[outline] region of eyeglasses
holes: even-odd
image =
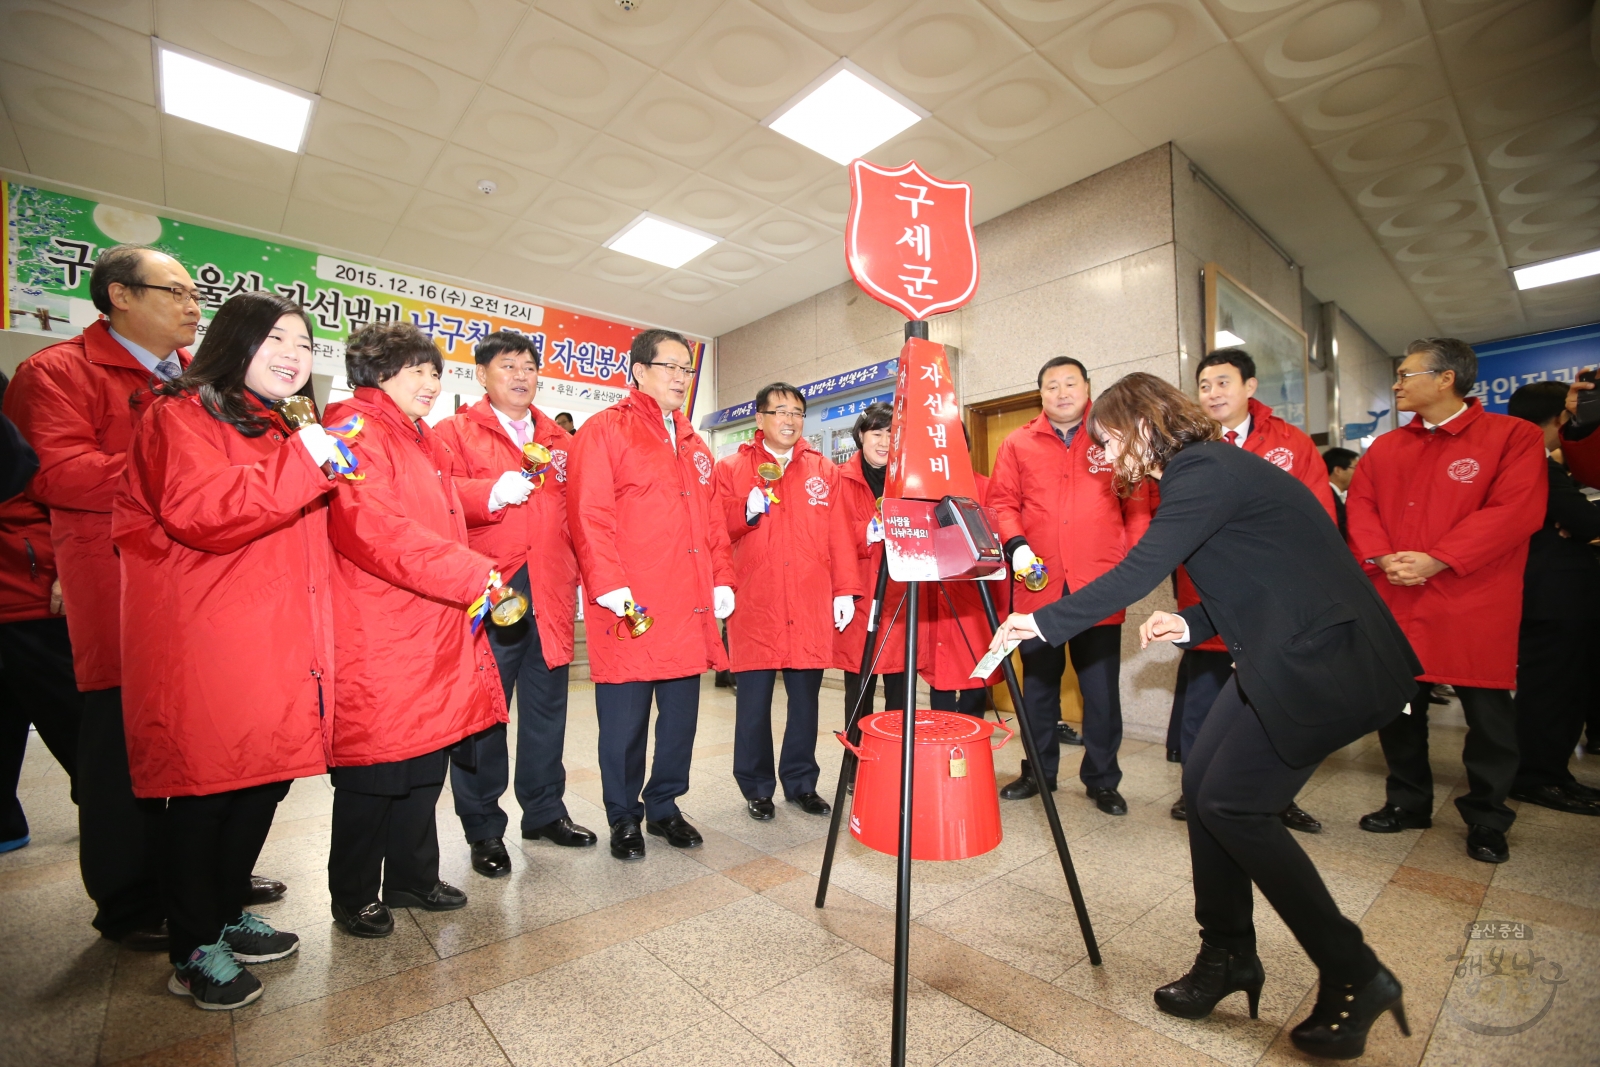
[[[190,289],[180,286],[167,286],[142,283],[126,283],[126,288],[136,288],[167,291],[171,294],[175,303],[182,305],[192,301],[198,306],[202,300],[202,295],[198,290]]]
[[[789,408],[783,409],[775,409],[756,412],[759,414],[767,415],[786,420],[803,420],[805,416],[805,411]]]
[[[1396,384],[1404,385],[1405,379],[1414,376],[1436,374],[1442,373],[1440,370],[1420,370],[1422,371],[1404,372],[1397,372],[1395,379]]]
[[[670,378],[680,378],[687,379],[693,375],[693,367],[664,361],[647,362],[645,365],[664,369]]]

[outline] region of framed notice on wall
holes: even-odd
[[[1299,324],[1285,316],[1214,263],[1207,263],[1203,269],[1205,354],[1225,348],[1243,348],[1254,359],[1258,374],[1256,398],[1273,409],[1275,414],[1303,430],[1308,430],[1307,392],[1306,385],[1309,372],[1308,336]]]

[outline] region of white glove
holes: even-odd
[[[339,457],[333,438],[320,425],[310,424],[297,431],[294,436],[306,449],[316,466],[321,467]]]
[[[595,598],[596,602],[601,606],[611,611],[620,618],[625,616],[625,605],[634,599],[629,587],[625,586]]]
[[[714,615],[716,619],[721,620],[728,618],[735,609],[735,595],[731,587],[717,585],[714,589]]]
[[[488,499],[488,509],[492,514],[510,505],[519,505],[527,500],[533,489],[533,482],[518,471],[508,471],[501,475],[492,488]]]
[[[885,533],[882,521],[875,517],[868,522],[866,534],[866,542],[869,546],[885,539]]]
[[[1012,568],[1014,573],[1024,574],[1032,567],[1034,559],[1038,557],[1028,544],[1024,543],[1016,549],[1012,557]]]
[[[842,633],[854,617],[854,597],[846,595],[833,598],[833,615],[835,628]]]
[[[768,512],[769,506],[765,495],[759,487],[751,489],[746,505],[746,524],[753,525],[757,517]]]

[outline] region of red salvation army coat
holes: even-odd
[[[730,541],[738,609],[727,621],[731,670],[826,669],[834,665],[833,597],[864,595],[847,510],[841,505],[838,468],[801,437],[796,443],[788,466],[771,487],[778,500],[753,528],[745,523],[745,509],[750,490],[765,484],[755,469],[762,462],[775,462],[759,433],[717,464],[714,481]]]
[[[858,452],[838,468],[840,475],[840,497],[853,544],[862,599],[857,602],[854,616],[843,632],[835,631],[833,667],[853,674],[860,671],[871,599],[876,587],[876,577],[885,552],[883,540],[868,546],[866,539],[868,523],[878,512],[877,498],[862,475],[862,455]],[[901,674],[905,668],[904,602],[907,587],[891,578],[887,583],[871,674]],[[926,642],[919,642],[918,665],[927,662]]]
[[[454,460],[426,423],[414,425],[379,388],[360,388],[352,399],[330,405],[323,422],[332,426],[359,412],[366,424],[350,445],[359,462],[360,480],[341,480],[330,507],[330,532],[334,553],[335,646],[338,666],[329,765],[356,766],[395,762],[434,752],[509,718],[499,677],[484,630],[472,635],[467,608],[484,590],[493,561],[468,547],[468,515],[448,471]]]
[[[1582,484],[1594,488],[1600,488],[1600,431],[1594,431],[1577,440],[1568,439],[1563,433],[1561,440],[1561,450],[1566,466],[1573,477]]]
[[[1012,581],[1012,611],[1030,613],[1060,598],[1066,589],[1081,588],[1119,564],[1149,525],[1151,511],[1147,490],[1141,485],[1128,499],[1119,497],[1113,482],[1113,471],[1102,450],[1082,428],[1074,437],[1070,451],[1043,414],[1007,436],[997,452],[988,488],[988,504],[996,510],[1002,544],[1021,536],[1046,565],[1051,581],[1041,592],[1030,592],[1022,583]],[[1098,625],[1123,623],[1125,612],[1118,612]]]
[[[37,352],[20,365],[5,396],[4,410],[39,456],[40,466],[27,493],[50,510],[52,536],[72,646],[78,689],[92,691],[120,686],[120,571],[112,543],[111,513],[137,411],[149,404],[152,374],[111,335],[104,320],[87,327],[80,336]],[[189,354],[183,349],[176,354],[181,365],[188,366]]]
[[[319,689],[333,715],[333,612],[325,496],[336,487],[276,416],[269,431],[252,439],[207,413],[197,397],[159,397],[140,421],[129,446],[127,475],[113,505],[113,533],[122,571],[123,710],[134,795],[141,797],[205,795],[325,773],[326,757]]]
[[[710,451],[680,411],[673,414],[675,444],[669,444],[660,405],[648,395],[632,388],[626,398],[586,420],[575,440],[569,466],[568,519],[586,596],[591,675],[597,683],[670,680],[729,668],[713,606],[713,587],[735,585],[727,532],[712,484],[714,465]],[[617,618],[594,598],[626,586],[655,622],[643,637],[618,639],[613,631]]]
[[[938,584],[926,583],[923,587],[920,606],[924,624],[921,639],[929,648],[927,663],[919,663],[919,674],[930,687],[945,690],[974,689],[998,683],[1004,675],[998,669],[987,679],[970,679],[970,673],[987,650],[994,634],[984,610],[977,581],[953,580],[942,583],[943,593]],[[987,582],[997,614],[1003,619],[1009,600],[1010,569],[1008,565],[1004,580]],[[980,505],[987,504],[990,478],[974,471]]]
[[[492,559],[507,584],[525,562],[528,567],[533,612],[546,665],[552,668],[571,663],[574,653],[574,622],[576,610],[577,565],[567,521],[567,479],[572,437],[535,407],[528,414],[534,421],[532,440],[551,450],[551,468],[524,504],[506,507],[489,515],[486,501],[495,481],[506,472],[522,470],[522,455],[485,398],[434,426],[435,434],[451,452],[451,472],[462,498],[481,501],[484,510],[468,518],[469,546]]]
[[[1523,420],[1484,412],[1476,399],[1469,399],[1467,410],[1433,432],[1424,428],[1420,417],[1377,438],[1358,462],[1346,503],[1350,541],[1361,561],[1404,550],[1425,552],[1448,566],[1421,586],[1393,586],[1374,564],[1363,564],[1424,665],[1421,681],[1500,689],[1514,689],[1524,573],[1530,537],[1543,525],[1548,491],[1547,467],[1540,428]]]
[[[1309,488],[1337,525],[1336,507],[1325,464],[1315,444],[1307,434],[1274,414],[1271,407],[1250,397],[1248,404],[1250,422],[1248,435],[1241,447],[1245,451],[1263,458],[1293,475]],[[1186,570],[1180,566],[1177,572],[1177,603],[1180,611],[1200,603],[1201,599]],[[1221,634],[1193,647],[1197,650],[1223,652],[1228,650]]]
[[[0,504],[0,623],[49,618],[50,588],[56,577],[49,513],[24,493]]]

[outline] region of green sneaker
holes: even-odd
[[[227,942],[220,941],[196,949],[184,963],[176,967],[168,983],[169,992],[175,995],[192,997],[196,1006],[204,1010],[233,1010],[254,1002],[263,993],[260,981],[236,962]]]
[[[299,939],[296,934],[278,931],[256,914],[246,911],[235,922],[222,929],[222,940],[230,949],[235,960],[241,963],[262,963],[283,959],[298,950]]]

